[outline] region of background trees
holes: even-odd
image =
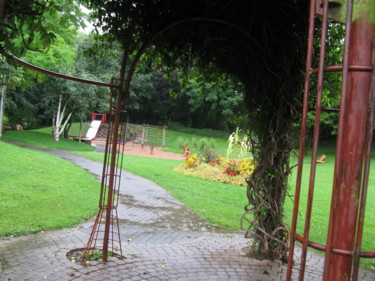
[[[129,106],[130,114],[130,122],[166,125],[171,121],[180,122],[189,127],[210,128],[221,130],[231,130],[235,125],[230,122],[234,117],[240,115],[244,111],[242,102],[243,94],[243,87],[228,77],[221,76],[218,80],[206,82],[196,69],[191,71],[188,77],[184,74],[174,70],[172,74],[162,69],[150,70],[142,66],[134,76],[131,86],[131,97]],[[58,107],[58,102],[61,94],[63,104],[67,103],[67,111],[72,113],[71,121],[89,120],[91,112],[108,113],[108,89],[89,85],[83,85],[78,83],[44,75],[28,69],[23,69],[23,80],[9,89],[5,105],[8,123],[12,128],[21,123],[26,128],[31,128],[50,125]],[[108,50],[93,52],[91,48],[95,43],[92,35],[79,33],[71,27],[69,32],[65,30],[63,36],[56,34],[57,39],[49,46],[48,52],[24,49],[22,59],[44,68],[79,77],[98,81],[109,82],[112,77],[118,76],[121,60],[121,52],[118,44],[111,50],[110,55],[102,53]],[[64,37],[69,37],[65,42]]]

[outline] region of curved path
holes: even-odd
[[[277,261],[259,261],[246,256],[245,249],[248,241],[239,233],[230,233],[208,223],[171,196],[164,189],[152,182],[126,172],[123,175],[119,214],[122,240],[124,245],[123,250],[126,259],[121,260],[114,258],[107,263],[84,267],[69,261],[66,256],[70,250],[85,247],[93,223],[92,219],[73,228],[38,233],[0,240],[0,281],[43,280],[187,280],[241,280],[268,281],[285,279],[286,266]],[[71,154],[66,151],[41,149],[72,162],[100,178],[103,164]],[[307,272],[305,280],[320,280],[324,260],[315,254],[309,254]],[[360,280],[375,280],[375,274],[363,271]]]

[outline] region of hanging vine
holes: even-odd
[[[291,139],[292,125],[298,118],[304,63],[309,1],[305,0],[225,1],[200,0],[178,1],[148,1],[144,0],[134,1],[127,0],[111,1],[86,0],[97,19],[97,25],[102,27],[104,40],[117,40],[125,46],[131,42],[132,57],[136,62],[145,52],[147,61],[151,63],[157,57],[158,64],[169,69],[187,69],[193,64],[206,73],[228,74],[240,80],[245,87],[246,93],[245,100],[249,111],[248,128],[251,133],[252,147],[256,168],[249,182],[247,193],[249,203],[245,208],[252,213],[248,235],[253,241],[253,252],[262,258],[282,258],[286,256],[288,231],[283,220],[284,200],[287,193],[287,181],[289,173],[289,155],[292,148]],[[133,62],[124,85],[127,90],[130,84],[131,74],[136,67]]]

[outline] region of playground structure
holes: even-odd
[[[145,124],[142,125],[132,124],[129,123],[127,126],[128,126],[128,133],[133,143],[140,144],[143,146],[148,146],[152,147],[159,146],[163,147],[165,146],[166,126],[157,126]]]
[[[92,113],[92,116],[90,124],[88,129],[85,135],[82,139],[82,140],[87,141],[91,141],[96,138],[97,135],[100,128],[106,121],[106,114],[104,114]]]

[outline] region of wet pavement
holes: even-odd
[[[84,222],[73,228],[43,232],[0,240],[0,281],[43,280],[209,280],[235,280],[268,281],[285,280],[286,265],[278,261],[260,261],[246,256],[247,239],[240,233],[226,230],[208,223],[197,214],[189,209],[156,184],[146,179],[124,172],[122,176],[122,185],[118,210],[123,248],[124,259],[111,258],[110,262],[84,266],[69,261],[66,256],[69,251],[85,247],[93,224],[93,219]],[[70,161],[90,172],[100,179],[103,164],[71,154],[67,151],[40,149]],[[314,253],[309,253],[305,279],[309,281],[321,280],[323,257]],[[361,280],[375,280],[375,273],[361,271]],[[298,258],[295,265],[298,266]],[[297,280],[295,274],[293,280]]]

